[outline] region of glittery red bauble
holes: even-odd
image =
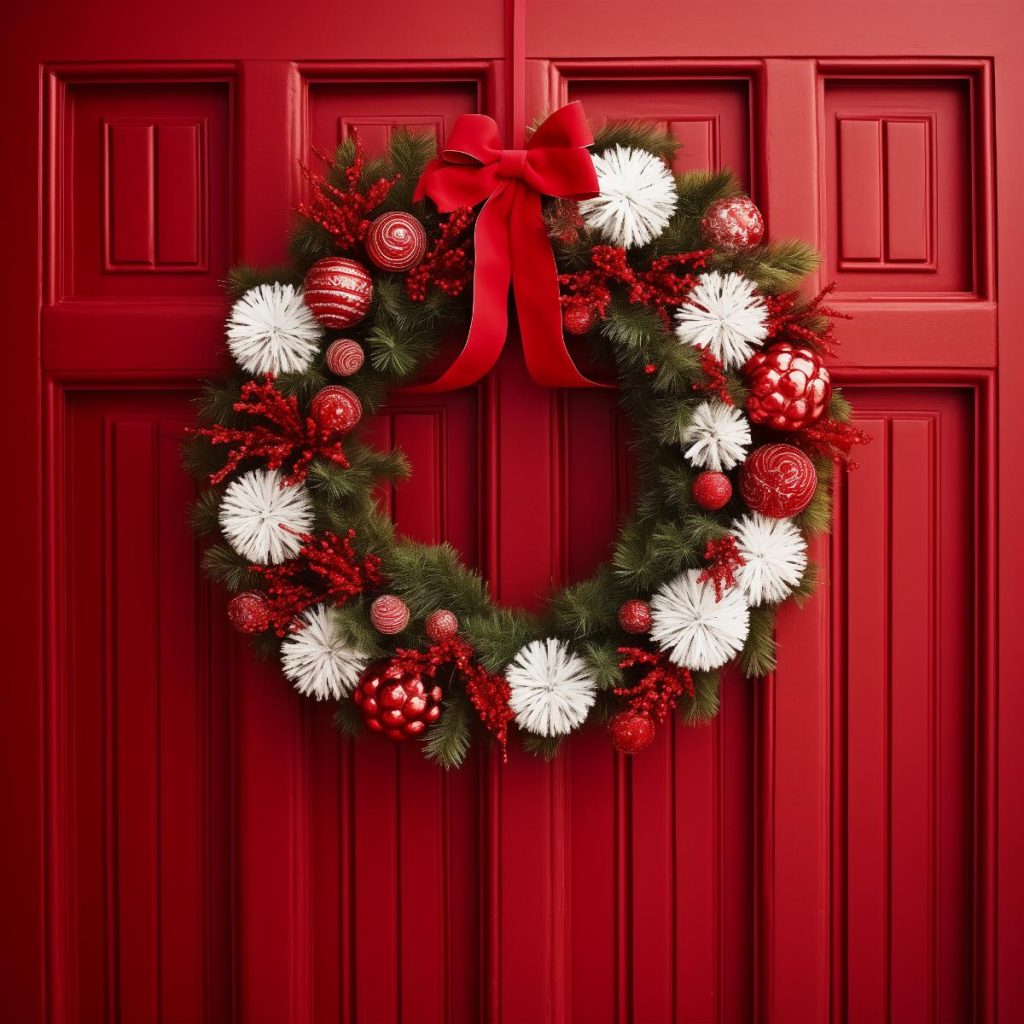
[[[386,594],[378,597],[371,603],[370,614],[371,622],[375,629],[384,634],[391,635],[401,632],[408,624],[410,615],[408,607],[402,599],[393,594]]]
[[[425,627],[427,636],[435,642],[442,642],[454,638],[459,628],[458,619],[454,613],[446,609],[440,609],[429,614],[426,620]]]
[[[764,224],[762,216],[756,205],[748,197],[734,197],[717,200],[709,206],[701,222],[701,230],[706,242],[716,249],[724,251],[736,251],[757,245],[764,236]]]
[[[410,214],[403,212],[390,212],[378,216],[371,224],[366,235],[365,244],[368,257],[379,268],[390,271],[406,271],[417,265],[424,257],[427,246],[426,232],[418,220]]]
[[[440,686],[431,686],[421,675],[407,673],[394,663],[382,662],[365,670],[353,695],[353,700],[363,713],[365,724],[372,731],[379,732],[396,742],[421,735],[429,725],[440,719],[442,692]]]
[[[254,634],[265,631],[269,626],[270,622],[269,609],[264,596],[257,592],[244,592],[233,597],[228,604],[227,613],[231,624],[240,632]]]
[[[363,319],[369,310],[373,291],[372,278],[366,268],[353,260],[337,257],[327,257],[316,262],[307,273],[304,282],[304,296],[307,305],[316,318],[325,326],[334,329],[343,329],[351,326]]]
[[[574,306],[563,310],[563,324],[566,332],[573,335],[585,335],[597,324],[597,315],[593,310],[585,307]]]
[[[744,367],[744,374],[751,394],[744,405],[751,421],[781,431],[794,431],[804,428],[820,418],[827,408],[831,395],[830,376],[819,355],[811,349],[779,342],[752,356]]]
[[[625,754],[636,754],[650,745],[655,736],[655,724],[650,715],[638,711],[624,710],[614,715],[609,723],[609,730],[613,747],[619,752]]]
[[[330,433],[347,433],[357,425],[362,415],[362,408],[358,397],[349,389],[340,385],[330,385],[317,392],[310,404],[310,414],[321,430]]]
[[[813,464],[806,454],[796,447],[784,444],[769,444],[754,450],[743,464],[740,473],[740,492],[751,509],[773,518],[783,518],[797,514],[809,504],[816,488],[817,480]]]
[[[364,365],[364,351],[359,343],[350,339],[337,339],[328,347],[326,355],[326,364],[329,371],[337,376],[344,377],[352,376]]]
[[[652,622],[651,610],[648,602],[638,599],[631,599],[624,602],[618,610],[618,621],[620,626],[624,631],[635,634],[647,633],[650,629]]]
[[[709,510],[719,510],[731,499],[733,489],[730,480],[724,473],[713,471],[704,471],[698,475],[692,486],[692,495],[695,502],[702,508]]]

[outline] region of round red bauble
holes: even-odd
[[[787,343],[778,343],[753,355],[743,369],[750,394],[744,406],[751,421],[779,431],[796,431],[811,424],[823,415],[832,397],[830,375],[819,355],[811,349]]]
[[[754,450],[743,464],[740,474],[740,492],[752,510],[773,518],[789,517],[802,511],[810,502],[816,489],[817,479],[813,464],[806,454],[794,446],[783,444],[769,444]]]
[[[592,308],[573,306],[563,310],[563,324],[566,332],[573,335],[585,335],[596,325],[598,317]]]
[[[402,631],[408,624],[410,615],[408,607],[402,599],[393,594],[386,594],[378,597],[372,602],[370,610],[370,617],[372,625],[381,633],[388,635],[393,635]]]
[[[397,211],[380,215],[370,225],[365,240],[367,256],[378,268],[389,271],[406,271],[417,265],[425,256],[427,245],[427,234],[420,222],[410,214]]]
[[[454,638],[459,628],[459,621],[454,613],[446,609],[439,609],[429,614],[426,620],[425,629],[427,636],[435,642],[443,642]]]
[[[307,305],[316,318],[326,327],[334,329],[343,329],[354,325],[365,317],[370,308],[373,290],[372,278],[367,269],[355,261],[339,257],[327,257],[316,262],[307,273],[304,282],[304,296]]]
[[[614,715],[609,722],[609,731],[613,747],[619,752],[625,754],[636,754],[650,745],[655,736],[655,723],[649,714],[633,710],[624,710]]]
[[[383,662],[365,670],[353,694],[353,700],[362,712],[367,729],[380,733],[397,742],[420,735],[440,718],[442,693],[441,688],[426,681],[417,673],[408,673],[395,663]]]
[[[624,631],[635,634],[644,634],[650,630],[652,622],[651,610],[648,602],[640,599],[631,599],[624,602],[618,610],[618,621],[620,626]]]
[[[713,471],[704,471],[699,474],[692,485],[692,495],[695,502],[702,508],[712,511],[722,509],[732,496],[732,485],[730,479],[724,473]]]
[[[341,338],[331,343],[326,352],[326,365],[329,371],[337,376],[344,377],[352,376],[359,371],[363,365],[365,356],[362,346],[354,340]]]
[[[230,621],[234,628],[243,633],[254,634],[265,631],[270,623],[269,607],[263,594],[251,591],[238,594],[231,599],[228,605],[227,612]]]
[[[757,245],[764,236],[764,224],[762,216],[756,205],[748,197],[731,197],[715,201],[708,208],[701,222],[701,230],[706,242],[716,249],[727,251],[736,251]]]
[[[328,433],[349,433],[358,423],[363,413],[359,398],[349,389],[340,385],[329,385],[318,392],[313,398],[310,404],[310,414],[321,431]]]

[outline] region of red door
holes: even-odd
[[[1024,699],[1016,640],[1024,549],[1016,526],[1024,472],[1018,392],[1024,382],[1021,19],[1001,2],[853,5],[714,5],[446,0],[445,4],[95,3],[23,5],[5,27],[4,275],[8,492],[0,797],[5,828],[0,1018],[20,1022],[585,1021],[1020,1021],[1024,1016],[1024,816],[1017,791]],[[222,276],[234,260],[277,261],[302,184],[296,161],[357,127],[372,148],[396,125],[426,126],[442,137],[461,111],[490,111],[514,141],[535,115],[580,98],[593,119],[640,116],[668,123],[683,144],[680,167],[734,167],[766,213],[771,234],[815,239],[846,311],[839,375],[875,441],[839,492],[834,538],[817,551],[828,581],[808,607],[781,617],[779,671],[761,683],[728,679],[714,726],[678,729],[628,764],[598,735],[577,736],[553,765],[516,753],[507,767],[478,750],[460,773],[444,774],[410,751],[341,741],[325,712],[300,698],[226,630],[222,594],[202,581],[185,514],[191,491],[176,452],[201,376],[221,372]],[[550,584],[586,575],[605,552],[631,483],[612,399],[596,393],[558,393],[533,386],[511,344],[498,370],[474,390],[397,401],[378,426],[410,454],[416,476],[392,497],[398,525],[421,540],[451,539],[509,603],[529,603]]]

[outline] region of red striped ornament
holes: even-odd
[[[427,636],[432,640],[438,643],[452,639],[458,633],[459,621],[455,614],[448,609],[439,609],[429,614],[426,620],[425,629]]]
[[[328,348],[326,355],[326,364],[329,371],[337,376],[344,377],[352,376],[359,371],[363,365],[365,356],[361,345],[356,341],[349,339],[337,339]]]
[[[426,232],[418,220],[408,213],[396,211],[382,214],[371,223],[365,239],[366,255],[380,269],[388,271],[406,271],[420,263],[426,253],[427,243]]]
[[[402,631],[408,624],[410,615],[408,607],[402,599],[392,594],[386,594],[378,597],[372,602],[370,609],[370,619],[373,626],[382,634],[393,635]]]
[[[318,392],[313,398],[310,404],[310,414],[320,429],[329,434],[350,432],[358,423],[361,418],[362,410],[359,398],[349,389],[340,385],[329,385]]]
[[[365,317],[370,308],[373,290],[372,279],[366,268],[353,260],[337,257],[327,257],[316,262],[307,273],[304,282],[304,296],[307,305],[316,318],[326,327],[334,329],[343,329],[354,325]]]
[[[740,473],[740,493],[752,510],[772,518],[784,518],[795,515],[807,507],[813,497],[817,484],[816,471],[810,458],[798,448],[784,444],[769,444],[754,450],[743,464]]]

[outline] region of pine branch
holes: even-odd
[[[620,656],[616,646],[589,642],[581,644],[579,651],[587,664],[600,690],[610,690],[622,685],[623,679],[623,674],[619,664]]]
[[[776,668],[776,653],[775,632],[776,610],[771,606],[751,608],[748,635],[739,658],[740,665],[746,678],[763,677]]]
[[[761,291],[770,294],[778,294],[796,289],[804,279],[820,265],[820,255],[814,247],[801,240],[783,240],[770,242],[735,254],[727,254],[715,257],[710,265],[735,270],[757,282]]]
[[[718,713],[720,705],[719,691],[720,687],[720,680],[717,672],[693,672],[695,691],[694,696],[682,702],[679,706],[682,719],[686,724],[697,725],[709,723]]]
[[[448,769],[459,767],[464,760],[470,744],[469,707],[464,697],[452,694],[444,697],[442,704],[442,713],[437,723],[427,730],[424,740],[424,756]]]
[[[616,146],[639,148],[652,153],[669,163],[674,159],[680,145],[667,129],[652,122],[641,120],[612,120],[596,131],[593,147],[594,153],[601,153]]]
[[[463,631],[478,653],[479,661],[488,672],[502,673],[522,647],[535,637],[535,626],[530,617],[522,610],[494,607],[485,612],[470,616],[463,620]]]
[[[202,557],[202,566],[208,576],[222,583],[231,593],[260,587],[261,582],[259,576],[250,570],[248,561],[239,555],[226,545],[215,544],[205,550]]]
[[[230,269],[226,278],[222,283],[224,288],[233,299],[238,299],[247,291],[262,284],[272,284],[276,282],[298,286],[302,285],[302,278],[293,265],[287,264],[265,267],[246,264],[237,264]]]
[[[338,702],[333,718],[334,725],[342,735],[351,740],[358,739],[364,731],[364,718],[358,707],[349,699],[344,699]]]
[[[549,762],[557,755],[564,737],[560,736],[554,737],[547,737],[521,731],[521,744],[524,751]]]
[[[215,533],[219,528],[219,513],[220,495],[215,489],[209,488],[202,492],[190,510],[189,518],[191,529],[199,536],[205,536]]]

